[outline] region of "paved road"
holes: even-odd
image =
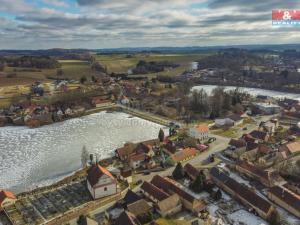
[[[195,166],[200,166],[202,161],[206,160],[210,155],[214,153],[218,153],[227,148],[230,138],[212,134],[210,134],[210,137],[216,137],[216,141],[212,143],[208,151],[206,151],[200,154],[194,158],[188,161],[183,163],[184,166],[187,162]],[[158,174],[162,176],[166,176],[171,175],[174,169],[174,167],[172,167],[160,172],[153,172],[149,175],[138,174],[134,176],[135,181],[141,180],[148,181],[152,179],[152,177]],[[239,138],[242,134],[251,132],[253,130],[257,129],[258,125],[263,121],[267,121],[274,117],[274,115],[268,115],[264,116],[260,116],[256,118],[255,119],[255,124],[251,124],[247,125],[247,131],[243,131],[242,128],[240,134]]]
[[[182,162],[183,166],[188,163],[189,163],[195,166],[200,166],[202,161],[208,158],[211,154],[219,152],[225,149],[227,146],[230,139],[225,137],[223,137],[216,135],[211,134],[210,137],[216,137],[216,141],[212,143],[209,149],[210,150],[204,151],[206,152],[201,153],[195,157],[190,160],[183,163]],[[149,181],[153,178],[152,177],[158,174],[162,176],[166,176],[171,175],[175,167],[171,167],[166,170],[158,172],[152,172],[152,173],[148,175],[138,174],[134,176],[134,181],[142,180],[145,181]]]

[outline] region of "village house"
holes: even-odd
[[[271,187],[271,186],[275,185],[276,182],[280,182],[284,181],[277,172],[273,171],[267,171],[259,168],[254,165],[249,163],[245,161],[238,161],[236,165],[236,170],[242,174],[243,174],[253,179],[258,181],[262,184],[267,187]]]
[[[247,207],[260,215],[263,219],[267,220],[270,216],[271,215],[274,208],[271,203],[268,202],[268,201],[261,197],[249,188],[247,187],[243,184],[241,184],[228,176],[227,174],[223,172],[219,169],[215,167],[211,169],[210,174],[212,179],[215,183],[217,185],[232,196],[237,200],[242,203]]]
[[[132,169],[136,169],[142,166],[142,165],[146,159],[147,157],[144,153],[141,153],[137,154],[130,156],[129,160],[129,164]]]
[[[257,103],[253,104],[264,114],[269,115],[275,114],[280,112],[280,106],[274,104],[268,103]]]
[[[252,139],[253,137],[254,142],[258,143],[261,142],[267,142],[269,140],[270,136],[267,132],[256,130],[254,130],[248,134]]]
[[[154,150],[157,145],[158,145],[158,141],[157,139],[153,139],[153,140],[146,141],[137,144],[128,142],[129,143],[124,144],[124,146],[115,150],[115,154],[117,158],[124,162],[129,161],[130,156],[141,153],[143,153],[148,156],[152,158],[155,154]]]
[[[149,199],[154,202],[157,203],[166,199],[169,197],[169,194],[168,194],[161,189],[157,187],[151,183],[144,181],[142,185],[141,186],[141,190],[144,195]]]
[[[141,143],[139,143],[134,150],[135,153],[138,154],[142,153],[147,155],[147,156],[151,158],[151,156],[152,158],[155,154],[153,150],[153,146],[149,144]]]
[[[224,152],[225,155],[230,157],[231,158],[237,159],[241,157],[246,151],[247,146],[247,142],[243,139],[231,139],[228,144],[228,146],[226,150]]]
[[[192,165],[189,163],[187,163],[184,167],[184,171],[187,176],[193,181],[196,180],[196,179],[200,173],[200,171]]]
[[[275,203],[288,211],[297,217],[300,218],[300,195],[299,195],[284,187],[280,186],[275,186],[271,188],[270,187],[268,194],[268,198]]]
[[[85,218],[80,219],[82,218],[79,219],[78,224],[81,225],[99,225],[98,222],[97,222],[94,220],[88,217],[83,217]]]
[[[235,126],[238,125],[242,124],[244,120],[244,118],[237,114],[231,114],[233,115],[229,115],[228,118],[232,120],[233,122],[234,120],[234,124]]]
[[[189,136],[194,137],[192,138],[199,139],[201,141],[208,139],[208,137],[209,129],[207,124],[198,124],[198,125],[193,127],[189,129]]]
[[[284,187],[299,195],[300,195],[300,183],[298,182],[290,182],[286,183],[282,186]]]
[[[89,191],[94,199],[97,199],[112,195],[117,193],[117,181],[112,175],[109,171],[102,167],[98,164],[94,164],[88,169],[87,174],[87,186]]]
[[[130,102],[129,98],[125,97],[127,96],[122,96],[121,100],[120,101],[121,104],[124,105],[128,105]]]
[[[153,211],[153,207],[144,199],[141,199],[128,205],[127,206],[127,210],[131,213],[136,217],[139,219],[140,218],[142,218],[146,216],[151,212]]]
[[[300,141],[295,141],[297,142],[290,142],[279,147],[279,151],[281,152],[285,152],[288,158],[289,157],[290,157],[300,154]]]
[[[3,190],[1,191],[0,192],[0,214],[1,212],[5,206],[7,206],[11,204],[15,203],[16,199],[17,198],[13,195],[14,194],[8,191]]]
[[[136,144],[132,143],[125,143],[123,147],[116,149],[115,152],[116,157],[120,159],[121,161],[125,161],[128,160],[129,157],[134,154],[134,150],[136,146]]]
[[[100,107],[109,106],[113,103],[111,101],[102,96],[96,96],[98,97],[93,97],[91,101],[92,105],[95,107]]]
[[[180,198],[177,194],[173,194],[167,198],[157,203],[157,212],[163,217],[169,217],[173,215],[174,215],[182,210],[182,206]]]
[[[151,183],[157,187],[170,194],[177,194],[180,198],[182,204],[184,208],[190,211],[196,215],[199,216],[203,210],[204,211],[206,209],[206,205],[204,201],[201,200],[196,198],[182,188],[180,184],[173,180],[168,178],[164,178],[158,175],[157,175],[152,178]]]
[[[114,225],[141,225],[141,224],[133,214],[127,211],[123,211],[125,212],[122,212],[118,218],[117,218],[113,224]]]
[[[280,106],[286,110],[290,110],[292,108],[294,108],[292,107],[296,105],[300,102],[298,100],[290,99],[285,98],[285,99],[279,101],[278,104]]]
[[[278,120],[272,120],[265,122],[261,122],[259,125],[259,126],[258,130],[261,131],[266,132],[270,135],[273,135],[278,127]]]
[[[120,175],[120,179],[127,182],[129,184],[131,184],[133,182],[132,175],[132,170],[130,169],[122,169]]]
[[[215,119],[214,124],[215,127],[219,128],[224,127],[228,127],[233,126],[235,125],[235,121],[229,118],[217,118],[219,119]]]
[[[247,144],[245,140],[243,139],[231,139],[228,144],[229,149],[232,150],[242,151],[246,151],[246,146]]]
[[[127,206],[142,199],[142,197],[141,197],[131,190],[129,189],[124,197],[120,202],[125,209],[127,209]]]
[[[185,148],[183,149],[182,149],[178,151],[173,154],[171,154],[171,158],[173,161],[174,162],[183,162],[188,160],[194,157],[199,154],[199,151],[197,149],[193,148]]]

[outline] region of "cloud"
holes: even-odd
[[[44,3],[50,5],[52,5],[56,7],[66,7],[70,6],[65,2],[60,0],[43,0]]]
[[[161,46],[215,45],[238,44],[260,44],[273,42],[277,43],[298,42],[300,32],[298,28],[276,28],[271,26],[271,9],[285,7],[293,8],[299,6],[300,1],[287,1],[227,0],[136,0],[77,0],[75,4],[61,0],[38,0],[34,1],[20,0],[0,0],[0,48],[28,48],[77,47],[97,48],[110,47]],[[10,13],[10,17],[1,16],[1,12]],[[272,39],[269,37],[277,37]]]

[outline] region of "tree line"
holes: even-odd
[[[249,95],[243,92],[239,88],[229,91],[225,91],[224,87],[216,87],[215,90],[214,88],[209,96],[206,91],[202,89],[198,90],[194,90],[191,94],[189,98],[188,106],[191,111],[198,113],[205,117],[209,117],[213,119],[217,117],[223,116],[232,111],[235,113],[239,113],[243,111],[242,102],[250,97]]]
[[[2,57],[0,60],[0,69],[5,65],[12,67],[22,67],[29,68],[48,69],[60,68],[60,63],[56,60],[52,58],[48,57],[41,57],[27,56],[24,56],[20,57]]]

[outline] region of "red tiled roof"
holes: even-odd
[[[143,153],[139,153],[141,154],[136,154],[131,156],[130,159],[130,161],[135,161],[133,162],[140,161],[144,161],[146,159],[146,155]]]
[[[247,142],[246,150],[248,151],[256,149],[258,146],[258,144],[253,142]]]
[[[152,146],[148,144],[148,145],[143,143],[139,143],[134,150],[134,152],[139,153],[147,153],[145,154],[149,153],[150,149],[151,151]]]
[[[270,188],[269,192],[274,195],[278,198],[280,199],[288,205],[293,208],[299,212],[300,212],[300,196],[293,192],[283,187],[277,186],[275,186]]]
[[[8,198],[9,199],[16,199],[12,192],[2,190],[1,192],[0,190],[0,206],[1,206],[4,200]]]
[[[194,197],[176,185],[176,181],[166,178],[164,178],[158,175],[156,175],[152,178],[151,183],[159,188],[164,190],[164,191],[169,193],[170,191],[175,193],[179,195],[182,198],[190,202],[192,202],[196,199]]]
[[[199,125],[195,126],[195,128],[198,132],[203,133],[210,131],[209,130],[208,125],[206,124],[197,124]]]
[[[89,182],[91,186],[93,186],[98,183],[99,179],[104,175],[106,175],[110,177],[111,179],[115,180],[115,179],[110,172],[106,169],[102,167],[98,164],[95,164],[90,167],[87,172],[87,179]]]
[[[122,158],[126,156],[128,156],[134,153],[134,149],[136,146],[135,144],[131,143],[126,143],[123,147],[116,149],[116,152],[120,158]]]
[[[271,152],[273,150],[271,148],[265,145],[259,145],[258,150],[260,153],[267,154]]]
[[[188,159],[190,157],[197,155],[199,152],[194,148],[186,148],[182,150],[178,152],[177,152],[171,156],[173,160],[173,161],[178,162]]]
[[[165,192],[154,185],[146,181],[141,185],[141,189],[145,192],[147,193],[151,196],[159,201],[161,201],[169,197],[169,195]]]
[[[272,207],[271,203],[270,203],[266,200],[258,195],[253,191],[244,185],[239,183],[217,168],[215,168],[215,167],[211,169],[210,173],[214,179],[216,179],[232,191],[234,192],[236,197],[238,198],[242,198],[247,201],[247,202],[253,206],[258,208],[267,214]]]
[[[242,139],[231,139],[229,143],[229,145],[234,146],[237,148],[241,148],[246,146],[246,141]]]
[[[255,175],[263,178],[267,180],[269,179],[268,172],[257,167],[251,164],[246,162],[247,161],[239,161],[238,163],[237,161],[237,166],[238,166],[246,170]]]
[[[199,174],[200,172],[198,169],[191,165],[192,164],[187,163],[184,167],[184,170],[188,175],[196,178]]]
[[[250,134],[253,138],[262,140],[266,140],[265,139],[267,135],[267,133],[262,131],[255,130],[250,133]]]

